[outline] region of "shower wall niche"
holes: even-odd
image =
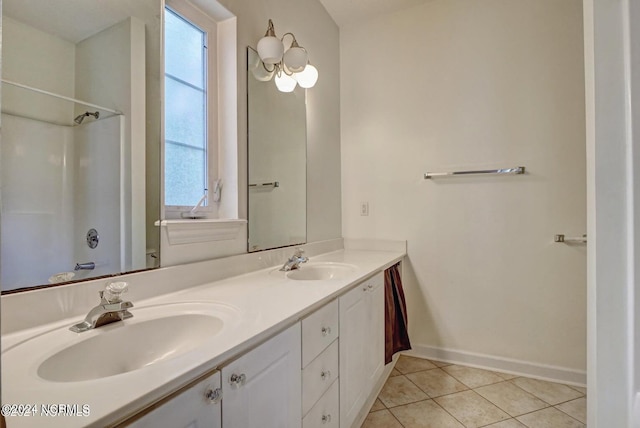
[[[68,276],[55,274],[74,273],[74,280],[146,268],[144,173],[145,112],[144,25],[134,18],[129,18],[80,41],[69,41],[42,31],[5,15],[3,21],[1,146],[0,279],[2,291],[64,281]],[[97,229],[99,236],[98,246],[90,249],[86,236],[89,229]],[[74,270],[76,263],[96,263],[93,270]]]

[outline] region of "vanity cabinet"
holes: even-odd
[[[152,428],[161,427],[184,428],[221,428],[221,407],[220,372],[217,371],[197,382],[134,421],[123,425],[132,428]]]
[[[339,298],[340,337],[339,346],[340,381],[340,427],[345,428],[351,427],[371,393],[376,382],[380,377],[384,369],[384,277],[382,272],[359,284]]]
[[[302,323],[302,402],[303,428],[339,428],[339,338],[339,308],[338,301],[334,300],[301,321]]]
[[[262,428],[267,427],[290,428],[351,428],[363,409],[384,371],[384,273],[378,273],[287,329],[222,367],[220,372],[216,372],[178,392],[155,408],[128,421],[123,425],[138,428],[164,426],[192,428],[204,427],[211,428]]]
[[[222,389],[223,393],[222,408],[222,425],[227,428],[241,427],[246,428],[261,428],[268,427],[291,428],[301,427],[301,329],[300,322],[296,324],[222,368]]]

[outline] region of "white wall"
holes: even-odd
[[[73,270],[72,233],[66,219],[72,216],[73,172],[72,161],[73,155],[72,132],[67,126],[73,119],[73,103],[2,84],[2,164],[0,168],[2,175],[2,242],[1,257],[3,290],[46,283],[50,276],[61,271]],[[3,21],[3,59],[2,78],[72,97],[74,96],[74,71],[75,49],[73,44],[4,16]],[[13,116],[25,116],[36,120]],[[31,197],[36,192],[38,197]]]
[[[2,55],[3,59],[2,78],[69,97],[74,97],[74,75],[75,48],[74,44],[7,17],[3,15],[3,38]],[[3,112],[24,116],[61,124],[70,124],[73,112],[72,103],[39,94],[23,89],[3,84],[2,105]]]
[[[122,178],[125,184],[122,199],[122,207],[124,214],[123,247],[125,263],[122,270],[134,270],[146,268],[145,196],[145,132],[146,122],[145,99],[145,48],[144,23],[135,17],[130,18],[91,36],[77,44],[75,69],[76,81],[76,97],[124,113],[125,135],[122,150],[124,169]],[[96,110],[80,105],[76,105],[75,115]],[[119,145],[121,140],[117,136],[108,144]],[[111,221],[120,221],[119,210],[117,215]],[[120,165],[119,158],[115,157],[116,165]],[[104,117],[112,113],[100,112]],[[116,147],[118,155],[121,147]]]
[[[637,184],[640,170],[640,153],[638,135],[640,90],[640,46],[637,42],[640,13],[637,2],[584,0],[584,8],[586,83],[589,234],[595,239],[589,241],[588,308],[588,376],[589,402],[587,420],[589,426],[640,427],[640,392],[639,361],[640,355],[638,273],[640,268],[638,227],[640,192]]]
[[[586,232],[585,143],[582,12],[581,1],[437,0],[373,20],[341,28],[341,106],[343,233],[346,238],[407,239],[409,259],[405,272],[411,336],[415,348],[424,352],[458,351],[449,355],[488,356],[495,361],[517,360],[522,368],[546,365],[560,367],[572,381],[584,381],[586,358],[586,247],[552,243],[556,233],[578,236]],[[424,172],[511,167],[519,165],[527,167],[527,175],[423,180]],[[370,216],[359,216],[360,202],[369,201]]]
[[[3,186],[1,222],[2,236],[0,253],[2,266],[0,282],[3,290],[7,290],[43,284],[47,284],[48,278],[56,273],[73,270],[73,222],[68,219],[73,218],[74,170],[74,148],[71,127],[63,126],[2,114],[2,162],[0,169]]]
[[[121,141],[124,117],[114,116],[96,121],[87,120],[81,125],[73,128],[74,138],[74,153],[75,177],[73,224],[74,240],[73,244],[74,262],[71,268],[77,263],[95,262],[95,269],[89,270],[77,271],[75,279],[86,278],[122,272],[125,268],[122,264],[122,228],[126,226],[121,220],[121,151],[124,147]],[[92,249],[86,243],[86,233],[92,228],[98,231],[100,239],[97,247]]]

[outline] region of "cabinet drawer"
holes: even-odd
[[[303,428],[339,428],[339,379],[337,379],[314,406],[303,419]]]
[[[307,413],[333,382],[339,376],[338,349],[338,341],[336,340],[322,353],[305,368],[302,371],[302,404],[303,416]]]
[[[338,315],[339,309],[337,300],[334,300],[306,318],[302,320],[302,367],[305,367],[337,338],[339,332]]]

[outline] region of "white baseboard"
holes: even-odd
[[[413,345],[413,350],[402,352],[406,355],[446,362],[458,364],[510,374],[523,376],[556,382],[584,387],[586,386],[586,371],[582,371],[563,367],[541,364],[525,361],[505,358],[488,355],[422,345]]]

